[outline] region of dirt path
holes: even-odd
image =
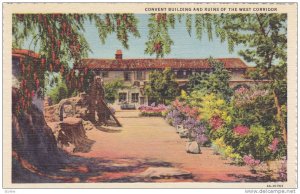
[[[102,127],[87,131],[88,138],[97,141],[92,147],[90,152],[86,153],[76,153],[75,155],[87,158],[100,158],[109,161],[106,165],[112,167],[125,167],[119,170],[111,170],[99,176],[89,178],[86,182],[97,182],[105,179],[110,180],[125,177],[134,177],[145,170],[149,167],[174,167],[191,172],[194,177],[178,181],[220,182],[237,181],[258,181],[258,175],[251,174],[248,167],[231,165],[229,160],[223,160],[219,155],[214,155],[211,148],[202,148],[202,154],[187,154],[185,151],[185,139],[180,139],[174,128],[166,123],[162,118],[154,117],[138,117],[138,111],[127,111],[125,112],[118,112],[115,114],[124,127],[119,128],[107,127]],[[168,181],[175,181],[173,180],[154,180],[159,182]]]

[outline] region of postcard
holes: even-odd
[[[12,189],[21,188],[248,188],[283,189],[297,188],[297,3],[273,3],[3,3],[3,114],[3,187]]]

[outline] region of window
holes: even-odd
[[[125,102],[127,99],[127,93],[119,93],[119,102]]]
[[[102,71],[102,77],[105,78],[109,77],[109,72],[108,71],[104,71],[103,73]]]
[[[137,80],[144,80],[144,76],[142,75],[144,75],[143,71],[138,71],[136,72]]]
[[[186,78],[187,78],[192,75],[192,71],[186,71]]]
[[[179,70],[178,72],[177,70],[176,78],[179,79],[184,79],[189,78],[187,77],[191,74],[190,71],[183,70]]]
[[[131,72],[124,72],[124,80],[127,81],[131,81]]]
[[[184,72],[180,70],[177,72],[177,76],[175,76],[179,79],[185,78],[184,77]]]
[[[137,103],[138,102],[139,94],[140,93],[132,93],[131,95],[131,99],[132,103]]]

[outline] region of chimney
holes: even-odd
[[[122,59],[122,50],[117,50],[115,54],[115,59]]]

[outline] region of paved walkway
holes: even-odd
[[[257,181],[257,175],[251,174],[248,167],[232,165],[229,160],[224,160],[218,155],[214,155],[211,148],[202,148],[202,154],[187,154],[185,151],[185,139],[180,139],[174,128],[166,123],[164,119],[157,117],[138,117],[138,111],[122,111],[115,114],[123,126],[121,128],[103,127],[87,131],[88,138],[96,141],[92,147],[90,152],[86,153],[78,153],[74,154],[86,158],[100,158],[109,162],[105,165],[112,167],[125,167],[118,170],[109,170],[101,175],[88,178],[86,182],[100,182],[104,180],[126,181],[125,177],[134,177],[145,170],[150,167],[161,167],[163,166],[174,167],[191,172],[193,174],[193,178],[181,180],[152,180],[157,182],[174,181],[212,182],[251,181]]]

